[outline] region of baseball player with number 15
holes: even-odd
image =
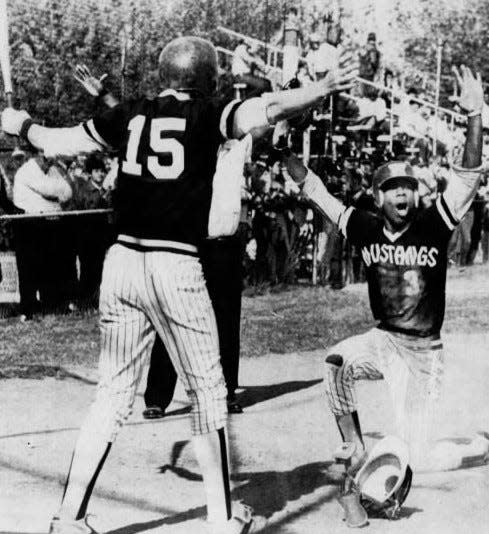
[[[461,90],[460,105],[467,113],[467,131],[462,166],[453,166],[448,187],[430,208],[418,209],[418,183],[410,166],[403,162],[386,163],[377,170],[373,179],[374,193],[382,218],[364,211],[346,207],[328,192],[319,178],[310,171],[292,154],[286,154],[285,159],[289,173],[296,181],[303,184],[303,191],[324,214],[338,224],[345,237],[360,248],[366,268],[370,304],[378,326],[362,334],[345,339],[329,350],[325,360],[326,366],[325,386],[329,405],[335,417],[343,440],[356,445],[354,463],[358,468],[367,457],[357,412],[355,380],[384,378],[390,390],[399,435],[409,446],[410,462],[414,470],[440,470],[461,467],[468,458],[484,461],[489,452],[489,441],[483,433],[467,445],[439,442],[429,444],[429,431],[433,424],[432,413],[439,394],[444,365],[442,345],[440,334],[444,316],[448,241],[454,228],[466,213],[476,193],[481,175],[483,90],[480,76],[474,77],[469,69],[463,66],[457,78]]]
[[[218,146],[227,138],[242,138],[249,132],[260,133],[276,122],[319,102],[330,93],[350,86],[355,69],[347,56],[337,71],[304,90],[286,91],[244,101],[222,101],[213,97],[217,82],[217,53],[211,42],[195,37],[181,37],[166,45],[159,58],[159,71],[163,92],[155,99],[142,98],[123,103],[80,125],[70,128],[46,128],[34,123],[26,112],[8,108],[1,113],[4,132],[22,136],[48,156],[90,153],[110,147],[119,151],[119,168],[114,204],[118,236],[116,244],[109,249],[104,266],[100,300],[101,345],[100,378],[96,398],[81,429],[73,456],[60,511],[51,524],[51,533],[64,534],[92,532],[86,521],[87,505],[98,475],[119,429],[130,413],[142,365],[147,360],[157,331],[164,343],[192,403],[192,433],[197,458],[201,467],[207,500],[207,518],[210,534],[239,534],[249,532],[252,522],[249,511],[232,516],[230,496],[225,426],[226,420],[226,390],[220,364],[216,325],[197,252],[199,243],[207,234],[213,175],[216,170]]]

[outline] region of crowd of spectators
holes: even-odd
[[[11,175],[1,166],[3,198],[1,208],[3,213],[20,216],[3,225],[6,241],[3,248],[15,249],[19,286],[21,316],[27,320],[39,311],[65,311],[96,306],[104,256],[112,239],[109,213],[82,213],[88,210],[109,209],[114,172],[110,172],[114,164],[110,159],[93,156],[71,160],[50,160],[41,155],[17,151]],[[68,215],[75,211],[80,215]]]

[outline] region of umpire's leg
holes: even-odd
[[[143,412],[143,416],[147,418],[153,418],[162,417],[165,411],[170,404],[172,400],[176,385],[177,379],[177,375],[167,350],[159,335],[156,335],[155,341],[152,349],[146,389],[144,395],[145,404],[147,409]]]
[[[217,322],[221,363],[226,384],[228,401],[232,403],[235,399],[235,392],[238,387],[240,344],[240,328],[242,285],[242,268],[241,247],[239,235],[206,241],[202,247],[201,257],[204,275]]]

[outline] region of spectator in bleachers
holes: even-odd
[[[373,87],[366,87],[363,98],[358,99],[357,103],[358,109],[358,116],[355,122],[371,129],[380,129],[383,122],[387,117],[387,109],[385,101],[379,96],[379,90]]]
[[[376,36],[374,32],[368,34],[366,46],[359,54],[359,76],[364,79],[371,81],[375,81],[380,73],[381,61],[381,54],[377,47]]]
[[[270,80],[265,77],[269,70],[266,64],[259,56],[256,44],[250,44],[242,40],[234,51],[232,62],[232,72],[235,83],[242,83],[247,85],[247,97],[258,96],[265,92],[270,92],[272,89]]]
[[[321,37],[317,34],[312,34],[309,39],[310,49],[305,58],[310,72],[314,80],[323,79],[329,71],[338,67],[339,53],[337,47],[337,43],[326,41],[321,42]]]

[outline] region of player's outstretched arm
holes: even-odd
[[[101,139],[99,143],[91,136],[88,133],[83,125],[64,128],[51,128],[42,126],[33,122],[29,114],[23,110],[16,110],[12,108],[5,108],[1,115],[1,124],[3,131],[8,134],[23,137],[33,146],[37,149],[43,151],[46,157],[65,156],[73,156],[81,154],[87,154],[104,150],[106,147]]]
[[[482,150],[483,143],[482,132],[482,111],[484,103],[482,81],[479,73],[475,77],[470,69],[462,65],[459,69],[453,68],[460,94],[457,99],[460,106],[467,114],[467,122],[466,139],[462,159],[461,167],[454,166],[451,178],[443,196],[452,214],[459,220],[465,215],[477,191],[481,174]]]
[[[359,70],[350,53],[343,53],[337,69],[330,71],[326,77],[304,88],[268,93],[259,98],[254,98],[242,103],[235,113],[233,129],[234,136],[239,138],[248,133],[262,133],[264,128],[281,120],[289,118],[319,103],[328,95],[346,90],[352,87]]]
[[[340,224],[341,216],[346,212],[346,206],[336,198],[328,192],[320,178],[304,165],[300,159],[293,153],[286,149],[282,154],[282,160],[286,166],[288,173],[296,183],[302,187],[302,191],[306,197],[310,199],[317,209],[329,218],[333,223]]]

